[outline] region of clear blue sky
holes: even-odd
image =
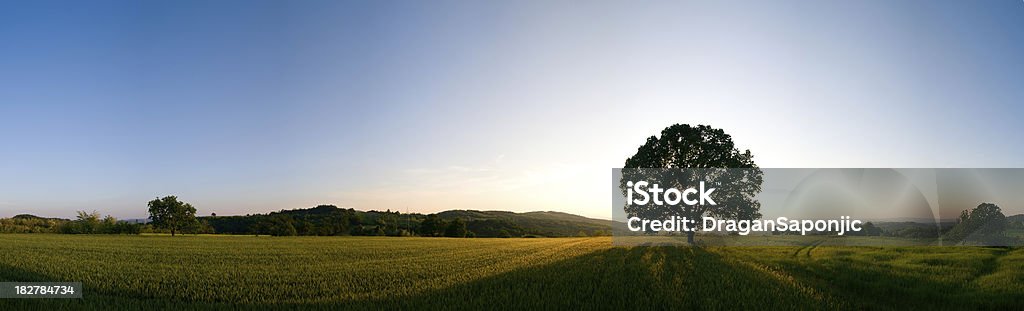
[[[173,193],[197,206],[200,214],[242,214],[327,204],[367,209],[396,209],[429,212],[447,209],[556,210],[609,219],[609,168],[618,167],[647,137],[674,123],[703,123],[726,129],[741,147],[751,149],[761,167],[1024,167],[1024,60],[1024,1],[707,1],[691,2],[623,1],[6,1],[0,4],[0,218],[26,213],[70,218],[76,210],[95,210],[122,218],[145,217],[146,200]]]

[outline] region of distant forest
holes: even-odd
[[[183,233],[288,236],[411,236],[434,237],[561,237],[610,236],[613,222],[558,212],[536,212],[518,213],[503,211],[452,210],[433,214],[401,213],[394,211],[361,211],[341,208],[331,205],[321,205],[311,208],[279,211],[270,213],[239,216],[220,216],[214,215],[197,217],[178,232]],[[958,222],[942,223],[938,230],[931,225],[908,222],[884,222],[866,225],[862,235],[914,238],[935,238],[943,236],[952,241],[986,240],[994,245],[1003,245],[1011,242],[1005,239],[1004,231],[1013,237],[1024,234],[1024,215],[1003,216],[996,205],[983,204],[972,213],[965,211]],[[0,233],[122,234],[165,233],[169,231],[141,221],[122,221],[109,216],[103,217],[98,213],[78,212],[76,219],[43,218],[31,215],[18,215],[11,218],[0,219]]]
[[[352,209],[344,209],[331,205],[322,205],[306,209],[284,210],[269,213],[238,216],[208,216],[196,217],[196,222],[182,229],[182,233],[290,236],[413,236],[436,237],[548,237],[603,236],[611,235],[611,222],[558,212],[537,212],[519,213],[500,211],[453,210],[433,214],[401,213],[394,211],[359,211]],[[97,213],[79,212],[77,219],[73,220],[22,215],[0,220],[0,233],[56,233],[79,234],[122,234],[161,233],[165,231],[148,224],[117,220],[110,216],[102,217]]]
[[[342,209],[332,205],[321,205],[307,209],[285,210],[268,214],[238,216],[219,216],[199,217],[200,222],[206,224],[204,229],[213,233],[288,236],[337,236],[342,235],[365,236],[416,236],[439,237],[522,237],[526,236],[553,237],[610,235],[611,222],[562,213],[548,212],[518,213],[495,211],[448,211],[428,215],[413,213],[402,214],[396,211],[373,211],[365,212],[352,209]]]

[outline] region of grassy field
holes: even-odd
[[[83,300],[0,299],[0,310],[31,309],[265,309],[269,308],[374,309],[512,308],[531,309],[685,308],[690,309],[758,308],[789,309],[985,308],[1016,309],[1024,299],[1024,249],[961,247],[663,247],[612,247],[610,238],[484,239],[336,237],[164,236],[83,236],[38,234],[30,235],[0,235],[0,281],[82,281],[86,286]]]

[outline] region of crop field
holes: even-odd
[[[534,309],[683,308],[690,309],[757,308],[793,309],[982,308],[1016,309],[1024,299],[1024,249],[967,247],[651,247],[613,247],[609,238],[465,239],[369,237],[138,236],[86,236],[82,235],[0,234],[0,281],[81,281],[85,284],[84,299],[0,299],[0,310],[29,309],[360,309]]]

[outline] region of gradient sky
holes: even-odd
[[[76,210],[93,210],[123,218],[145,217],[147,200],[172,193],[195,205],[201,214],[244,214],[328,204],[363,209],[393,209],[428,212],[450,209],[554,210],[610,219],[609,168],[620,167],[644,140],[672,123],[707,124],[724,129],[764,167],[1024,167],[1024,60],[1024,1],[693,1],[246,1],[7,1],[0,4],[0,218],[22,213],[71,218]]]

